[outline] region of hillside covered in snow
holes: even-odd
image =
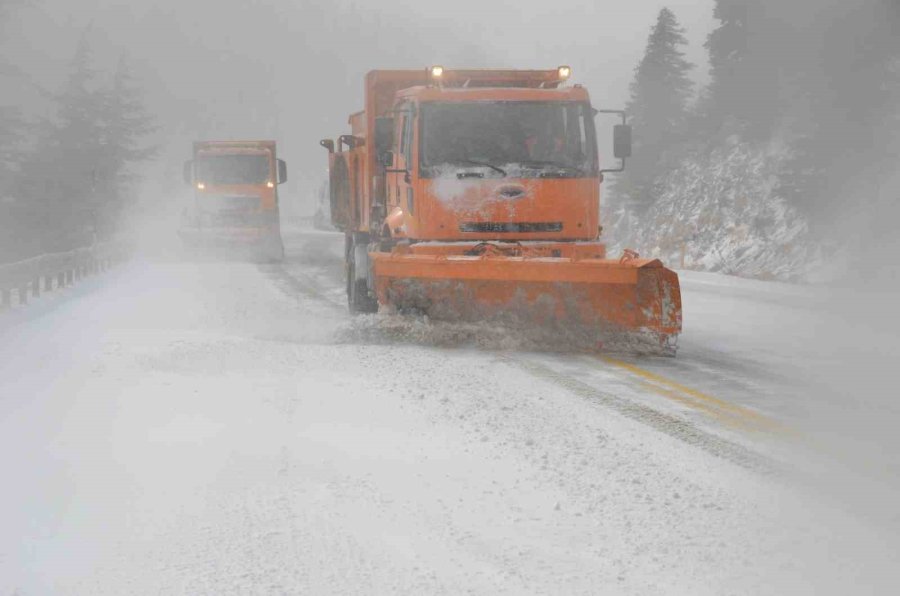
[[[784,144],[772,142],[759,147],[741,141],[734,135],[720,148],[686,157],[659,181],[660,196],[646,211],[637,215],[620,206],[607,215],[611,254],[617,254],[624,248],[633,248],[643,255],[662,258],[668,265],[703,271],[718,272],[750,278],[808,282],[828,280],[839,274],[844,258],[836,243],[826,243],[816,238],[803,214],[789,204],[778,192],[778,172],[791,153]]]

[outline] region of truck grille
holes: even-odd
[[[260,214],[253,212],[221,212],[210,215],[209,220],[210,224],[214,225],[233,226],[255,226],[259,225],[262,219]]]
[[[213,195],[205,198],[207,205],[212,209],[223,211],[231,211],[240,210],[247,211],[260,209],[261,199],[257,196],[217,196]]]
[[[560,232],[563,228],[562,222],[475,222],[471,223],[462,223],[459,227],[461,232],[478,233],[527,233],[550,232]]]
[[[211,225],[232,226],[255,226],[259,224],[261,217],[261,198],[256,196],[214,196],[206,196],[202,204],[202,209]]]

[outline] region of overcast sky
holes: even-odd
[[[564,63],[573,66],[574,81],[587,85],[598,108],[623,106],[633,68],[640,57],[655,16],[663,5],[672,9],[689,32],[689,58],[698,64],[697,79],[707,79],[703,41],[713,25],[711,0],[555,1],[551,2],[460,0],[453,2],[386,0],[375,2],[336,0],[329,2],[262,0],[158,0],[154,2],[111,0],[32,0],[32,6],[14,12],[2,45],[8,59],[45,87],[57,87],[79,38],[87,27],[100,64],[111,68],[121,51],[127,51],[165,130],[167,162],[186,157],[190,138],[276,138],[299,183],[289,187],[301,193],[324,172],[325,156],[316,141],[346,132],[346,116],[362,107],[362,75],[373,68],[419,68],[435,62],[450,67],[496,67],[551,68]]]

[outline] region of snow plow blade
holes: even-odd
[[[596,344],[637,343],[656,352],[674,354],[675,341],[681,330],[681,298],[677,274],[663,266],[659,260],[637,258],[628,253],[622,259],[580,258],[578,254],[567,256],[510,256],[506,254],[424,253],[398,247],[391,253],[372,253],[375,293],[380,304],[403,311],[421,312],[436,320],[498,320],[516,325],[563,326]]]

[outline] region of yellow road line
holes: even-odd
[[[785,433],[791,432],[779,422],[757,412],[707,394],[646,370],[630,363],[606,356],[599,356],[599,359],[608,364],[627,371],[652,383],[648,384],[657,392],[691,406],[691,404],[673,397],[680,394],[693,398],[695,407],[706,411],[715,410],[732,418],[772,432]]]
[[[655,384],[647,381],[639,381],[640,386],[651,391],[696,410],[700,410],[704,412],[727,426],[744,430],[752,430],[752,424],[748,421],[741,418],[720,410],[704,402],[698,402],[676,391]]]

